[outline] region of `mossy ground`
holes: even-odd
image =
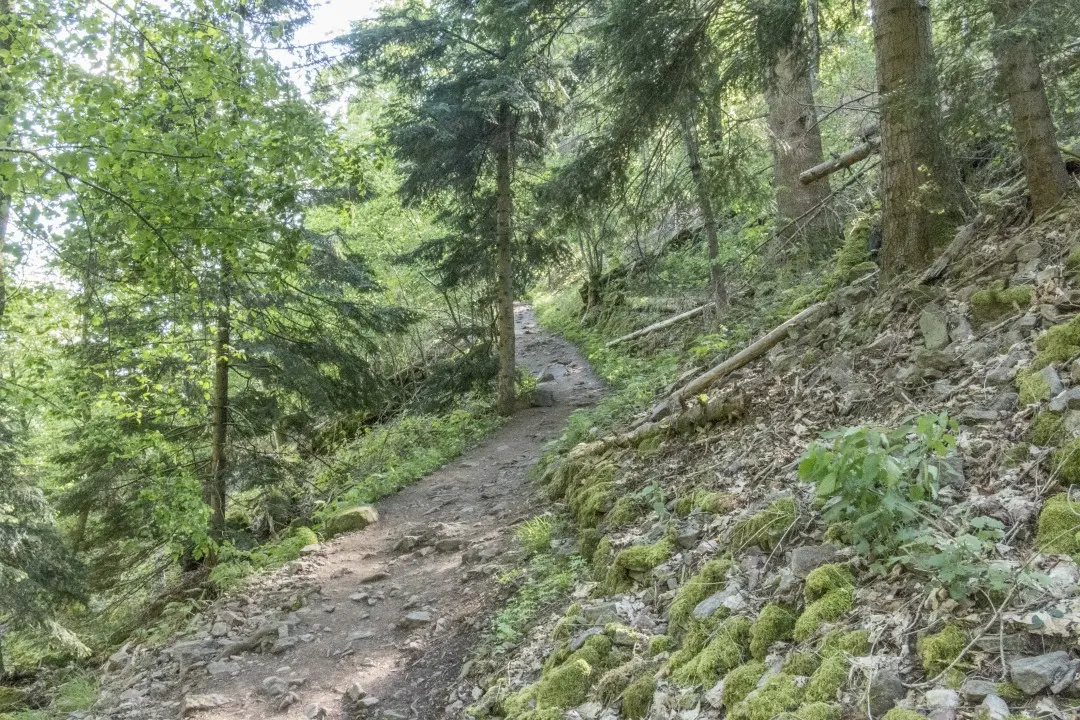
[[[968,641],[967,635],[959,625],[950,623],[937,633],[923,636],[917,643],[917,650],[925,671],[929,675],[937,675],[946,669],[963,651]]]
[[[855,580],[849,568],[839,564],[827,564],[814,569],[807,575],[804,586],[804,597],[807,603],[812,603],[833,590],[840,589],[849,589],[855,587]]]
[[[733,564],[728,558],[717,558],[706,563],[699,572],[684,584],[672,602],[669,615],[669,633],[677,636],[685,630],[696,606],[711,595],[722,590],[726,574]]]
[[[745,660],[749,649],[751,623],[746,617],[733,617],[719,625],[715,633],[709,641],[696,656],[681,667],[674,675],[674,679],[681,684],[710,687]]]
[[[1053,470],[1064,485],[1073,485],[1080,484],[1080,438],[1076,438],[1057,449],[1051,454],[1051,463]]]
[[[808,605],[795,623],[794,636],[797,641],[804,642],[813,637],[824,624],[838,619],[854,607],[854,592],[849,588],[838,588],[830,591],[826,594]]]
[[[1002,319],[1009,315],[1029,307],[1032,301],[1032,291],[1030,287],[1021,286],[1005,289],[1003,283],[999,282],[988,288],[979,290],[971,295],[970,302],[972,321],[976,326],[985,326]]]
[[[645,674],[631,683],[624,692],[622,698],[621,715],[630,720],[642,720],[647,717],[656,689],[656,679],[650,674]]]
[[[608,569],[600,589],[605,595],[613,595],[626,590],[632,587],[631,573],[643,573],[651,570],[666,561],[671,555],[674,549],[671,539],[665,538],[652,545],[633,546],[620,551],[615,557]]]
[[[726,675],[721,697],[722,705],[729,710],[745,699],[754,689],[766,670],[765,665],[758,661],[751,661],[734,669]]]
[[[1038,351],[1030,366],[1034,370],[1040,370],[1054,363],[1062,363],[1080,354],[1080,315],[1068,322],[1057,325],[1049,328],[1036,339],[1035,345]]]
[[[835,700],[838,692],[847,680],[850,664],[846,658],[840,655],[824,659],[818,668],[810,677],[805,690],[805,699],[814,702],[829,702]]]
[[[786,712],[792,711],[799,707],[803,696],[803,691],[797,683],[794,676],[781,673],[769,677],[760,688],[753,690],[738,707],[732,708],[728,716],[734,720],[772,720]]]

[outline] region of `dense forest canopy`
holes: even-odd
[[[704,308],[711,340],[694,351],[714,356],[726,351],[724,311],[761,287],[794,285],[842,255],[874,258],[886,283],[923,271],[967,222],[1031,223],[1054,211],[1080,178],[1080,14],[1071,0],[844,0],[396,0],[321,46],[293,47],[294,31],[310,18],[305,0],[91,1],[0,0],[0,671],[107,650],[158,618],[172,602],[226,591],[247,574],[292,558],[342,512],[416,478],[508,415],[532,381],[515,367],[514,305],[536,282],[581,281],[582,323],[592,322],[607,303],[631,301],[613,289],[630,268],[646,268],[689,308]],[[311,92],[301,92],[278,50],[303,58]]]

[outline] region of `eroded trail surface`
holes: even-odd
[[[129,648],[112,657],[102,704],[113,707],[95,712],[96,717],[135,718],[336,718],[373,717],[427,719],[464,716],[447,695],[470,649],[487,629],[499,586],[494,576],[507,564],[500,560],[512,541],[514,526],[537,510],[540,504],[526,476],[547,442],[559,435],[571,410],[596,402],[603,387],[574,347],[539,330],[530,307],[517,307],[518,360],[537,375],[550,371],[554,379],[540,386],[552,390],[554,405],[523,409],[481,445],[413,485],[378,503],[380,521],[364,530],[339,537],[251,586],[244,597],[227,600],[207,613],[200,631],[151,653]],[[231,655],[229,646],[261,635],[258,649]]]

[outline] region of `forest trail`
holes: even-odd
[[[337,538],[259,582],[243,598],[231,600],[212,610],[208,622],[231,624],[227,641],[241,640],[270,622],[275,610],[303,596],[304,606],[276,620],[288,626],[286,641],[277,640],[272,651],[210,661],[184,671],[181,660],[181,679],[162,700],[149,700],[126,717],[174,717],[178,714],[203,720],[372,717],[429,719],[462,716],[457,708],[448,709],[448,692],[460,673],[466,655],[487,629],[499,590],[496,574],[504,568],[499,559],[512,543],[514,527],[542,507],[526,477],[548,441],[558,437],[572,409],[596,403],[603,386],[573,346],[538,329],[531,306],[516,307],[517,359],[537,376],[551,366],[555,380],[543,384],[554,391],[555,405],[522,409],[486,441],[434,473],[378,503],[380,521],[364,530]],[[349,688],[356,683],[367,695],[350,702]],[[196,707],[224,702],[220,706],[197,711]]]

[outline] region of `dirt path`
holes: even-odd
[[[602,387],[574,346],[539,330],[529,306],[517,307],[518,359],[537,376],[551,365],[555,379],[543,384],[554,391],[555,405],[523,409],[481,445],[413,485],[379,503],[380,521],[368,529],[338,538],[264,580],[244,598],[226,603],[207,619],[205,636],[172,646],[173,658],[192,649],[190,665],[179,659],[181,680],[155,690],[152,679],[143,698],[128,695],[134,706],[124,717],[188,716],[214,720],[241,718],[375,717],[428,719],[465,716],[459,707],[448,707],[447,692],[458,676],[468,651],[486,631],[498,592],[499,557],[510,547],[515,524],[532,515],[540,505],[526,477],[548,441],[559,435],[571,410],[596,403]],[[273,623],[278,623],[274,650],[225,658],[209,656],[206,644],[221,648]],[[302,607],[287,613],[280,608],[302,603]]]

